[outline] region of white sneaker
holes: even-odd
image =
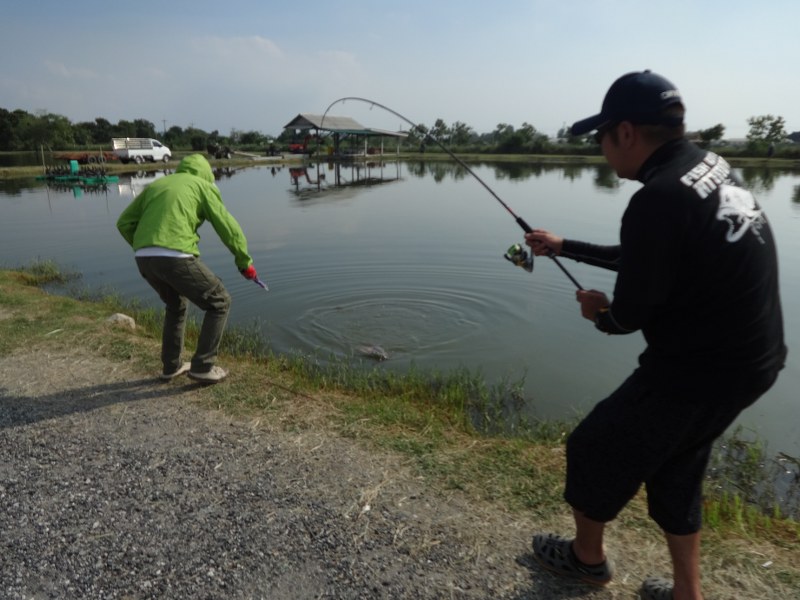
[[[191,362],[184,362],[174,373],[163,373],[159,375],[159,379],[163,381],[169,381],[189,371],[191,367]]]
[[[192,379],[204,383],[217,383],[225,379],[228,375],[228,371],[220,367],[215,365],[207,372],[199,372],[189,371],[188,376]]]

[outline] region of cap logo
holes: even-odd
[[[674,90],[668,90],[660,93],[660,97],[662,100],[666,100],[672,98],[680,98],[680,94],[678,90],[672,89]]]

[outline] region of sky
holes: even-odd
[[[726,138],[745,137],[750,117],[768,114],[785,118],[787,132],[800,131],[800,4],[797,0],[557,0],[337,0],[226,0],[174,0],[121,2],[117,0],[4,0],[0,23],[0,108],[60,114],[74,123],[102,118],[112,121],[146,119],[160,132],[173,126],[194,127],[228,136],[232,130],[278,135],[298,113],[350,116],[365,126],[393,130],[408,129],[408,121],[430,126],[439,118],[449,125],[460,121],[479,133],[493,132],[499,124],[529,125],[551,137],[563,126],[597,113],[610,83],[626,72],[652,69],[677,85],[687,106],[687,129],[698,130],[724,124]],[[347,97],[365,98],[390,108],[396,114],[360,101],[336,102]]]

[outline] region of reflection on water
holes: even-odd
[[[0,152],[0,167],[15,167],[37,165],[41,165],[42,161],[39,152],[33,151],[16,151],[14,152]]]
[[[322,162],[288,167],[289,179],[295,194],[300,197],[307,197],[309,191],[319,192],[335,188],[342,188],[354,186],[371,186],[400,180],[401,163],[394,161],[354,161],[338,161]]]
[[[119,176],[118,189],[119,195],[123,197],[135,197],[149,184],[167,175],[174,173],[175,171],[171,169],[164,169],[160,170],[141,170]],[[216,181],[232,177],[242,169],[234,167],[213,167],[212,172]]]
[[[28,191],[41,190],[43,183],[37,182],[34,177],[24,178],[0,179],[0,195],[7,196],[18,196]]]
[[[783,177],[796,175],[797,171],[785,168],[776,168],[765,165],[758,167],[747,167],[739,169],[739,173],[745,185],[758,196],[763,193],[772,191],[776,182]]]
[[[118,191],[120,196],[131,197],[135,197],[149,184],[171,172],[168,170],[160,171],[139,171],[129,174],[120,176],[118,184]]]
[[[479,161],[473,163],[469,168],[482,169],[490,169],[495,181],[523,182],[531,178],[537,178],[547,175],[557,174],[562,180],[575,181],[586,175],[587,171],[592,173],[593,182],[596,188],[616,189],[620,186],[620,182],[613,170],[606,164],[587,165],[578,163],[565,165],[531,162],[501,162]],[[405,162],[405,166],[409,176],[421,178],[432,177],[435,182],[440,183],[448,179],[456,181],[471,177],[467,170],[462,166],[454,162],[417,160]]]

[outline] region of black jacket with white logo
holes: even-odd
[[[565,239],[561,255],[618,271],[611,310],[598,316],[597,328],[608,333],[619,334],[641,330],[648,344],[639,361],[643,372],[661,382],[681,386],[724,376],[739,380],[757,373],[778,372],[786,359],[779,289],[776,250],[769,222],[751,193],[743,188],[725,160],[683,139],[663,145],[644,163],[637,177],[645,185],[633,195],[623,216],[619,246],[600,246]]]

